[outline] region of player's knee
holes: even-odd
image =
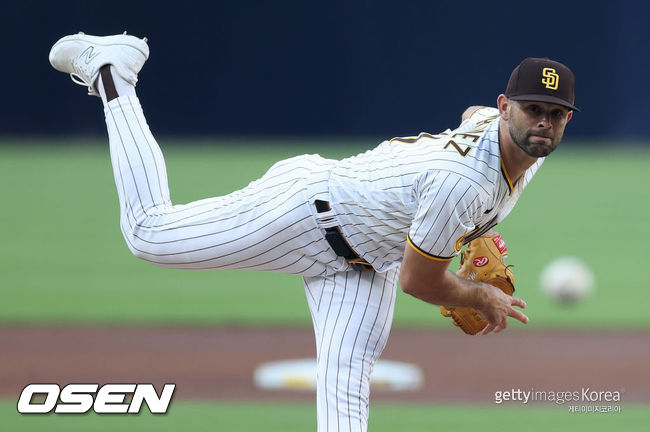
[[[137,248],[133,245],[127,242],[127,244],[132,255],[139,259],[146,261],[149,261],[148,257],[150,257],[150,254],[143,251]]]
[[[143,246],[139,240],[134,236],[130,233],[124,233],[123,237],[124,237],[127,246],[132,255],[138,258],[146,261],[148,256],[151,254],[145,252],[142,247]]]
[[[187,268],[186,266],[191,263],[192,255],[179,248],[178,244],[174,242],[170,243],[161,240],[156,236],[148,236],[143,240],[144,233],[123,233],[128,247],[133,256],[158,267],[167,268]]]
[[[152,260],[153,257],[158,256],[162,254],[161,245],[154,243],[145,241],[133,230],[129,227],[125,228],[122,224],[122,234],[128,248],[132,254],[135,257],[155,264],[155,260]]]

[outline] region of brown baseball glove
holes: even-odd
[[[470,242],[465,251],[462,251],[460,267],[456,274],[461,278],[484,282],[499,288],[508,295],[514,294],[514,274],[504,261],[507,255],[507,248],[502,237],[496,233],[492,236],[482,236]],[[446,317],[451,317],[455,325],[461,328],[465,333],[473,335],[483,330],[489,324],[476,309],[469,307],[450,307],[440,306],[441,314]]]

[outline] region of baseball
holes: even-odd
[[[579,301],[588,297],[594,289],[595,280],[594,275],[590,268],[581,260],[575,257],[560,257],[552,261],[545,266],[540,275],[540,286],[543,292],[550,298],[560,304],[567,305],[575,304]]]

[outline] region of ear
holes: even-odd
[[[509,98],[503,94],[500,94],[497,99],[497,106],[499,110],[500,117],[504,120],[509,120],[509,114],[508,110],[510,106],[511,103]]]
[[[567,117],[567,123],[571,120],[573,115],[573,111],[569,111]]]

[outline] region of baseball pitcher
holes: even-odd
[[[111,158],[120,205],[120,226],[128,247],[134,255],[157,266],[184,269],[250,269],[302,275],[315,333],[317,353],[317,414],[319,431],[367,431],[371,369],[385,347],[391,326],[398,278],[404,291],[428,303],[442,306],[442,313],[469,334],[499,332],[506,328],[508,316],[527,324],[528,317],[514,307],[525,308],[525,301],[513,296],[514,276],[504,262],[506,243],[491,229],[509,214],[522,192],[544,160],[556,147],[574,111],[574,74],[564,65],[546,58],[527,58],[513,71],[504,94],[497,96],[496,108],[470,107],[462,114],[460,126],[440,133],[394,138],[365,153],[341,160],[326,159],[318,155],[303,155],[276,163],[260,178],[239,191],[186,204],[171,204],[164,157],[150,130],[135,90],[138,74],[149,56],[148,41],[125,34],[101,37],[79,34],[62,37],[51,49],[49,59],[55,69],[70,74],[74,82],[87,87],[90,95],[101,97],[108,131]],[[464,261],[457,275],[446,269],[451,259],[462,252]]]

